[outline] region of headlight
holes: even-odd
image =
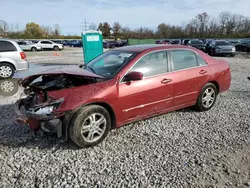
[[[235,46],[234,48],[233,46],[232,51],[234,51],[235,53],[236,49]]]
[[[36,114],[43,115],[47,115],[51,113],[54,109],[54,106],[49,106],[41,108],[34,113]]]

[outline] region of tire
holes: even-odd
[[[15,69],[14,66],[10,65],[12,64],[6,63],[0,63],[0,78],[4,78],[5,79],[13,77],[14,73],[15,73]]]
[[[230,57],[235,57],[235,54],[231,54]]]
[[[3,79],[5,80],[0,80],[0,97],[1,95],[5,97],[11,96],[17,93],[19,87],[18,83],[18,79]]]
[[[98,144],[104,140],[108,133],[111,128],[111,118],[109,112],[104,108],[98,105],[90,105],[82,108],[74,114],[70,123],[69,132],[69,136],[72,141],[81,148],[85,148],[92,147]],[[103,119],[102,123],[98,126],[98,124],[94,125],[95,124],[91,124],[91,120],[93,117],[97,118],[97,122],[101,116]],[[85,129],[83,133],[82,133],[85,122],[89,128],[85,127]],[[97,129],[101,132],[100,133],[96,133]],[[89,138],[89,136],[93,136],[93,139]],[[93,127],[96,126],[96,128]]]
[[[37,50],[37,48],[33,47],[31,49],[32,52],[36,52]]]
[[[58,46],[54,46],[53,49],[55,51],[59,51],[59,47]]]
[[[216,101],[218,93],[218,91],[215,85],[211,83],[207,83],[202,89],[200,94],[199,95],[195,106],[196,110],[201,111],[206,111],[211,109],[214,105]],[[212,94],[211,97],[212,98],[207,98],[206,102],[207,104],[208,105],[204,104],[205,102],[204,98],[209,95],[206,94],[208,93]],[[212,99],[214,100],[211,100]]]

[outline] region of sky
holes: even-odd
[[[80,34],[83,28],[83,24],[85,17],[88,23],[93,23],[97,25],[101,22],[107,21],[111,25],[117,20],[122,26],[126,26],[131,28],[146,27],[154,29],[161,23],[180,25],[184,25],[198,14],[206,11],[210,16],[214,17],[218,16],[221,12],[226,11],[250,17],[250,13],[249,9],[250,5],[250,0],[39,0],[2,0],[0,8],[0,19],[14,25],[18,25],[20,29],[24,28],[26,23],[32,21],[41,25],[52,26],[59,23],[63,35],[64,34]]]

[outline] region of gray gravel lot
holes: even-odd
[[[14,123],[15,115],[13,105],[9,104],[0,106],[0,187],[130,187],[238,187],[250,187],[250,82],[246,79],[250,74],[250,60],[240,56],[233,58],[226,58],[231,65],[232,77],[232,84],[229,91],[220,95],[214,108],[207,112],[198,113],[188,109],[181,110],[135,123],[112,131],[106,139],[99,145],[93,148],[85,149],[77,149],[72,142],[62,142],[53,136],[40,134],[36,135],[26,127]],[[72,55],[71,62],[76,61]]]

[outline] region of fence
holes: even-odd
[[[128,44],[131,45],[146,44],[155,44],[155,39],[128,39]]]

